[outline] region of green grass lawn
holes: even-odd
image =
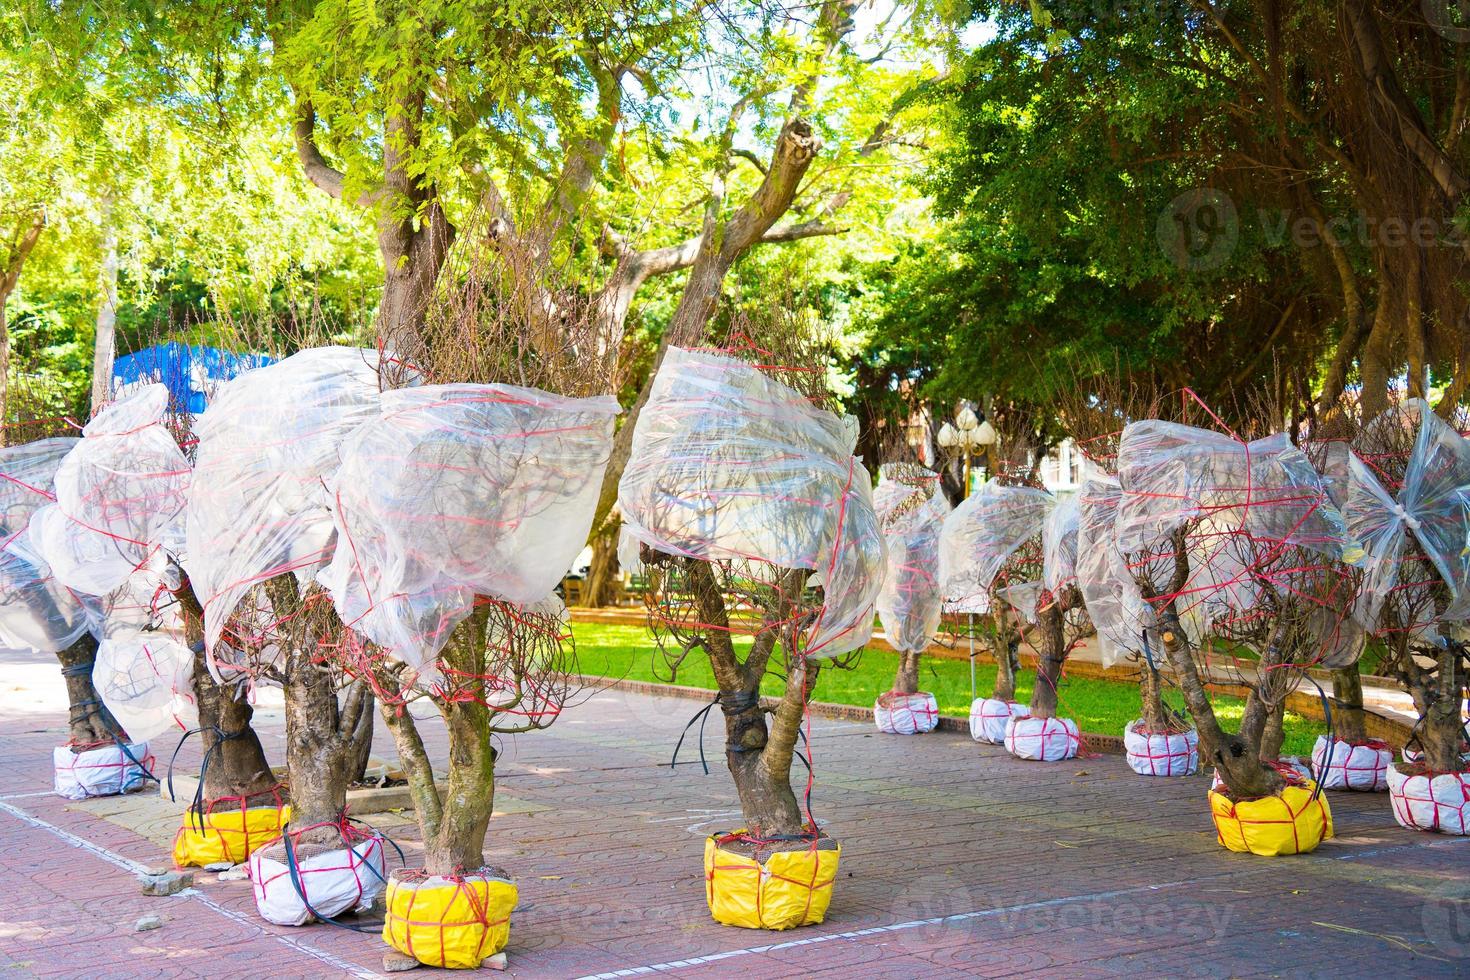
[[[644,626],[594,623],[572,623],[580,665],[584,676],[671,683],[667,665]],[[1075,720],[1083,732],[1120,736],[1125,725],[1139,716],[1138,690],[1133,684],[1082,678],[1064,678],[1059,688],[1060,714]],[[897,654],[870,648],[864,652],[854,670],[822,670],[815,691],[814,700],[870,707],[878,695],[890,688],[897,666]],[[922,665],[921,688],[934,694],[943,715],[967,718],[970,704],[969,670],[966,661],[928,657]],[[1326,729],[1319,723],[1287,712],[1284,754],[1309,756],[1316,737]],[[707,659],[698,650],[690,654],[672,682],[687,686],[713,690],[715,686]],[[1213,701],[1221,721],[1227,728],[1237,725],[1243,709],[1243,700],[1218,695]],[[993,664],[976,663],[976,688],[983,697],[992,690],[996,669]],[[1033,674],[1024,670],[1019,684],[1018,701],[1030,698]],[[762,692],[779,695],[782,686],[778,678],[767,676]],[[1168,700],[1182,712],[1182,700],[1176,691]]]

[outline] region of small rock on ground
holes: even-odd
[[[413,957],[394,950],[389,950],[383,954],[382,961],[384,971],[389,973],[404,972],[418,968],[423,964]]]
[[[247,865],[242,863],[238,865],[234,865],[225,870],[221,871],[218,875],[218,880],[223,881],[231,881],[246,880],[248,877],[248,870]]]
[[[203,871],[217,873],[227,871],[235,867],[233,862],[226,861],[209,863],[203,866]]]
[[[482,968],[499,971],[503,971],[507,969],[508,962],[506,953],[502,951],[487,958],[482,962]]]
[[[144,932],[154,930],[161,928],[163,921],[158,915],[146,915],[137,920],[134,926],[134,932]]]
[[[147,896],[160,897],[170,896],[192,886],[195,881],[192,872],[181,872],[169,871],[159,875],[149,875],[142,877],[142,893]]]

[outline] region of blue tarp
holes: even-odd
[[[170,342],[116,358],[113,370],[114,386],[120,389],[137,384],[164,383],[170,392],[170,411],[197,414],[205,410],[209,397],[218,383],[228,380],[245,371],[273,363],[275,358],[259,354],[237,354],[206,346],[192,346]]]

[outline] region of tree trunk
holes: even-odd
[[[118,297],[118,263],[116,231],[111,221],[111,200],[105,198],[102,209],[103,233],[103,256],[101,286],[101,298],[96,316],[91,406],[94,414],[109,400],[115,355],[115,334]]]
[[[438,832],[425,839],[425,867],[433,875],[477,870],[484,866],[484,842],[493,810],[496,752],[491,743],[489,708],[475,701],[461,701],[442,705],[449,737],[449,760],[446,791]]]
[[[765,753],[769,738],[765,713],[759,706],[759,698],[754,691],[736,692],[732,700],[722,700],[726,725],[726,759],[737,791],[746,828],[757,836],[796,835],[803,833],[805,825],[801,809],[790,783],[789,773],[774,772]]]
[[[1198,734],[1201,759],[1214,764],[1231,797],[1237,801],[1255,799],[1278,794],[1285,784],[1278,771],[1262,764],[1259,746],[1266,720],[1264,705],[1254,689],[1248,697],[1240,734],[1227,733],[1220,728],[1172,603],[1161,617],[1161,631],[1166,656],[1179,678],[1186,705]]]
[[[1018,652],[1020,640],[1007,629],[1006,616],[1002,610],[997,610],[994,616],[995,629],[991,637],[992,652],[997,665],[997,673],[993,694],[994,698],[1006,701],[1014,701],[1020,665]]]
[[[1368,739],[1361,677],[1358,664],[1332,670],[1334,736],[1351,744],[1358,744]]]
[[[1056,717],[1058,702],[1058,689],[1062,668],[1067,656],[1064,611],[1058,600],[1041,612],[1038,618],[1038,632],[1042,641],[1039,648],[1035,683],[1028,711],[1033,717],[1047,719]]]
[[[1173,727],[1163,700],[1163,687],[1161,674],[1152,666],[1146,663],[1142,666],[1140,678],[1141,719],[1144,730],[1149,733],[1161,733],[1173,731]]]
[[[900,651],[899,656],[899,664],[892,689],[893,693],[912,695],[919,692],[919,670],[922,653],[917,651]]]
[[[1281,749],[1284,742],[1284,726],[1285,700],[1283,699],[1268,711],[1261,738],[1260,758],[1265,761],[1279,761]]]
[[[330,845],[341,843],[336,825],[346,808],[346,793],[350,778],[350,732],[342,732],[342,714],[331,673],[302,662],[307,658],[292,655],[293,664],[285,683],[286,757],[292,806],[292,827],[297,832],[311,828],[302,841]]]
[[[37,242],[45,226],[45,215],[43,211],[30,216],[27,223],[21,230],[13,249],[8,250],[3,257],[4,265],[0,269],[0,445],[5,445],[8,436],[9,408],[8,398],[9,392],[10,341],[6,316],[6,308],[9,298],[16,288],[24,264]]]
[[[193,676],[203,747],[208,763],[202,795],[205,806],[225,797],[249,797],[267,793],[278,785],[258,737],[251,726],[253,710],[242,690],[229,690],[216,683],[207,666],[203,637],[203,612],[186,574],[181,574],[181,583],[175,595],[179,601],[186,639],[194,653]]]
[[[1420,740],[1424,753],[1424,765],[1430,772],[1458,772],[1466,770],[1461,756],[1467,749],[1461,709],[1465,697],[1466,677],[1462,666],[1461,652],[1454,644],[1437,651],[1438,669],[1432,681],[1432,699],[1428,699],[1424,709]]]
[[[368,703],[360,714],[355,728],[346,734],[349,740],[348,763],[349,784],[363,782],[372,755],[375,713],[372,709],[372,690],[365,682],[359,680],[356,685],[362,685],[365,689],[363,696],[368,699]]]
[[[75,751],[104,742],[109,742],[124,732],[102,703],[92,681],[92,670],[98,648],[97,640],[88,632],[71,645],[56,654],[61,665],[69,700],[69,744]]]
[[[585,607],[600,608],[612,605],[616,599],[619,567],[617,548],[620,521],[611,518],[592,539],[592,558],[581,596],[581,605]]]

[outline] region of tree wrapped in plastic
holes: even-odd
[[[1002,745],[1011,719],[1026,714],[1028,708],[1015,700],[1019,665],[1018,650],[1024,633],[1019,611],[1034,602],[1043,572],[1043,530],[1055,501],[1050,494],[1040,488],[1016,485],[992,479],[955,508],[946,519],[941,532],[939,567],[940,585],[947,611],[991,617],[990,641],[997,666],[996,683],[991,697],[973,699],[970,712],[970,731],[974,740]]]
[[[1010,719],[1005,726],[1004,745],[1016,757],[1041,761],[1059,761],[1075,757],[1081,749],[1080,733],[1074,720],[1057,716],[1062,670],[1073,647],[1090,626],[1077,583],[1079,501],[1073,496],[1054,503],[1047,515],[1042,530],[1042,574],[1039,582],[1019,583],[1007,589],[1007,598],[1033,627],[1025,632],[1037,655],[1036,677],[1027,711]]]
[[[1128,662],[1137,667],[1140,691],[1140,717],[1126,725],[1122,734],[1128,766],[1142,776],[1184,776],[1198,769],[1198,737],[1188,719],[1164,701],[1167,666],[1156,644],[1150,649],[1143,636],[1156,625],[1153,606],[1144,600],[1134,572],[1117,546],[1116,524],[1123,493],[1117,477],[1119,444],[1124,426],[1132,420],[1161,417],[1170,402],[1156,397],[1150,389],[1121,378],[1095,378],[1085,385],[1079,380],[1060,393],[1062,421],[1092,468],[1078,491],[1077,584],[1096,633],[1100,659],[1105,668]]]
[[[1364,636],[1351,617],[1360,577],[1351,564],[1362,557],[1320,477],[1304,453],[1282,433],[1247,441],[1234,435],[1171,422],[1146,420],[1130,423],[1122,432],[1118,463],[1122,496],[1116,520],[1117,543],[1156,619],[1144,642],[1158,643],[1177,677],[1199,735],[1200,754],[1215,767],[1217,785],[1208,798],[1220,841],[1227,848],[1261,854],[1306,853],[1332,834],[1331,812],[1317,784],[1275,761],[1281,742],[1280,720],[1286,699],[1311,667],[1349,665],[1361,654]],[[1224,731],[1208,698],[1207,638],[1250,649],[1257,661],[1236,668],[1249,692],[1238,733]]]
[[[78,439],[57,436],[0,449],[0,648],[56,654],[61,664],[69,701],[68,743],[54,750],[56,792],[73,799],[128,791],[144,783],[148,748],[144,739],[126,739],[125,730],[109,711],[92,682],[99,644],[91,631],[96,613],[87,609],[83,597],[63,586],[29,542],[29,523],[36,512],[55,503],[55,473]]]
[[[372,901],[386,882],[383,838],[348,821],[346,789],[364,771],[371,746],[373,697],[366,681],[352,682],[331,654],[341,645],[344,627],[329,597],[313,579],[333,554],[336,539],[326,480],[336,474],[348,434],[379,413],[381,356],[377,350],[339,347],[305,349],[271,365],[247,372],[220,387],[196,427],[195,467],[187,511],[188,561],[211,671],[225,679],[277,683],[285,692],[286,758],[292,813],[287,835],[249,856],[258,910],[271,922],[299,926],[315,915],[330,917]]]
[[[383,940],[400,953],[430,965],[473,968],[505,947],[518,891],[507,869],[486,865],[486,837],[496,789],[494,735],[534,731],[554,723],[571,692],[576,663],[563,606],[553,592],[587,540],[619,408],[612,396],[611,352],[598,347],[585,302],[574,289],[556,290],[558,333],[535,329],[513,283],[545,270],[510,266],[492,253],[468,250],[454,255],[455,273],[426,313],[421,359],[409,366],[385,356],[378,408],[342,443],[340,467],[325,481],[336,540],[331,559],[316,575],[348,629],[327,656],[373,687],[406,773],[424,848],[424,867],[395,870],[389,877]],[[440,790],[413,712],[431,706],[444,721],[450,742],[444,791]],[[466,241],[489,240],[481,228]]]
[[[1405,827],[1462,835],[1470,832],[1470,741],[1462,711],[1470,681],[1466,660],[1466,622],[1470,617],[1470,503],[1470,443],[1417,398],[1392,408],[1367,424],[1359,434],[1347,463],[1344,511],[1348,532],[1360,541],[1366,553],[1364,590],[1356,614],[1386,649],[1385,665],[1411,695],[1419,717],[1401,765],[1388,765],[1386,776],[1395,818]],[[1345,767],[1352,759],[1334,752],[1333,764]]]
[[[895,462],[880,466],[880,481],[873,494],[874,506],[883,533],[887,552],[887,570],[875,605],[889,643],[899,654],[900,664],[891,690],[879,696],[874,709],[878,730],[894,734],[912,734],[932,731],[938,724],[938,706],[933,694],[919,691],[919,661],[938,627],[943,610],[938,577],[939,535],[951,508],[939,485],[939,475],[913,463]]]
[[[721,352],[669,349],[640,416],[618,495],[626,539],[640,543],[639,556],[655,583],[647,595],[651,628],[674,669],[697,649],[707,656],[719,689],[716,699],[725,719],[726,756],[746,826],[709,836],[705,856],[706,895],[713,918],[725,924],[778,930],[822,921],[830,900],[841,848],[817,826],[810,809],[810,779],[804,806],[791,786],[791,767],[818,674],[868,642],[884,570],[884,540],[873,509],[870,476],[855,456],[856,421],[823,408],[829,399],[822,372],[800,324],[781,323],[757,335],[768,351],[737,343]],[[761,703],[760,685],[771,672],[784,679],[784,690],[773,706]]]
[[[56,503],[37,512],[31,520],[29,539],[64,585],[98,597],[104,605],[104,641],[132,644],[119,651],[125,667],[166,651],[172,676],[181,676],[182,645],[192,656],[191,680],[205,756],[198,791],[175,841],[174,858],[179,865],[245,860],[250,851],[277,836],[284,817],[282,792],[250,723],[253,713],[244,684],[217,682],[207,666],[197,600],[186,573],[184,512],[193,472],[170,425],[167,387],[154,383],[106,407],[92,419],[56,474]]]

